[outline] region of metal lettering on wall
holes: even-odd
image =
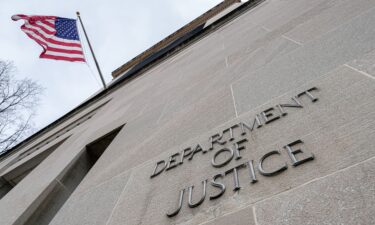
[[[198,144],[171,155],[168,159],[157,162],[151,175],[151,179],[164,172],[183,165],[186,160],[192,161],[198,153],[204,154],[212,152],[211,165],[215,168],[222,168],[234,160],[238,160],[242,159],[241,152],[246,150],[245,144],[250,141],[245,136],[267,125],[288,115],[288,110],[304,108],[306,104],[313,104],[318,100],[314,92],[318,92],[318,88],[313,87],[291,98],[289,103],[278,104],[259,113],[252,119],[250,123],[240,122],[224,130],[209,137],[207,149]],[[230,169],[217,174],[210,179],[204,179],[201,183],[200,187],[189,186],[178,191],[177,198],[177,205],[165,213],[169,217],[176,216],[180,211],[184,203],[184,198],[185,192],[188,192],[187,206],[191,208],[199,207],[206,199],[213,200],[222,196],[226,190],[226,186],[218,180],[228,176],[233,177],[233,191],[237,191],[241,189],[238,173],[239,170],[247,169],[248,177],[251,184],[255,184],[258,180],[255,170],[261,175],[267,177],[271,177],[282,173],[287,170],[289,165],[296,167],[314,159],[314,155],[303,147],[303,140],[298,139],[290,143],[283,143],[283,149],[274,150],[270,150],[258,159],[250,159]],[[280,157],[283,153],[289,157],[289,162],[285,162],[281,160],[279,164],[272,166],[272,169],[268,168],[263,163],[272,157]],[[210,185],[218,190],[215,194],[207,194],[207,185]],[[193,189],[202,194],[201,197],[193,202]],[[302,104],[301,98],[305,99]]]

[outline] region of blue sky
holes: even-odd
[[[79,104],[101,88],[101,84],[86,43],[83,43],[87,54],[88,64],[59,61],[38,58],[42,50],[40,46],[26,36],[20,29],[23,22],[14,22],[9,18],[15,14],[40,15],[50,15],[71,18],[76,18],[76,10],[80,12],[106,81],[108,82],[112,79],[111,72],[165,37],[203,13],[222,1],[218,0],[151,0],[141,1],[119,0],[83,0],[79,1],[73,0],[58,1],[54,0],[45,1],[39,0],[1,0],[0,5],[0,59],[13,61],[17,68],[17,78],[28,77],[37,81],[45,88],[34,122],[37,129],[42,128],[60,117]]]

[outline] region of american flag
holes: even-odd
[[[19,14],[12,16],[12,20],[16,21],[22,19],[26,22],[21,26],[21,30],[25,32],[28,36],[42,46],[43,50],[39,58],[55,59],[56,60],[76,61],[85,62],[84,54],[82,48],[78,33],[76,21],[75,19],[64,18],[53,16],[30,16]]]

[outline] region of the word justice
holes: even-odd
[[[179,191],[177,202],[177,207],[167,212],[167,216],[170,217],[176,216],[180,211],[183,205],[185,192],[187,189],[188,195],[188,207],[193,208],[197,207],[203,203],[208,195],[209,200],[213,200],[222,196],[226,190],[226,186],[218,180],[231,175],[233,179],[233,185],[232,187],[233,191],[237,191],[241,189],[238,171],[242,169],[247,169],[249,183],[255,184],[258,180],[256,174],[256,170],[261,176],[270,177],[280,174],[288,169],[288,163],[279,159],[277,160],[283,162],[276,165],[272,165],[272,168],[265,168],[264,163],[272,157],[278,157],[283,158],[281,155],[285,153],[290,160],[290,164],[294,167],[298,166],[314,159],[314,155],[302,148],[303,140],[298,140],[283,146],[283,151],[275,150],[270,151],[263,155],[257,161],[251,160],[236,166],[222,173],[216,174],[210,180],[206,179],[201,182],[201,186],[200,197],[197,198],[197,193],[193,194],[195,186],[190,186]],[[222,167],[224,166],[234,159],[241,158],[241,153],[240,151],[245,149],[245,145],[241,145],[237,148],[224,148],[214,154],[211,163],[213,167]],[[207,184],[218,190],[211,194],[207,194]],[[193,200],[193,196],[195,196],[195,201]]]

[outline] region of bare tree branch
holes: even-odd
[[[14,78],[15,68],[12,62],[4,61],[0,60],[0,155],[7,151],[17,143],[23,139],[32,128],[31,123],[33,116],[35,113],[35,107],[37,106],[42,89],[40,85],[30,79],[24,79],[18,80]]]

